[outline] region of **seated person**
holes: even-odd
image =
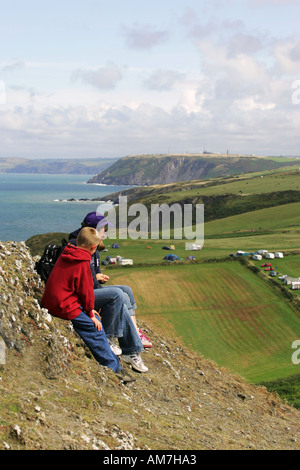
[[[102,274],[100,267],[100,257],[99,252],[97,249],[91,260],[91,267],[94,283],[94,289],[106,288],[107,289],[121,289],[124,294],[124,299],[134,325],[144,347],[144,348],[148,348],[152,347],[152,343],[142,330],[138,328],[135,311],[137,307],[133,292],[130,286],[122,285],[104,285],[109,280],[109,276]],[[101,240],[100,249],[105,249],[102,240],[107,230],[108,222],[104,216],[95,211],[87,214],[82,223],[81,224],[83,228],[87,226],[95,228],[99,232]],[[76,238],[81,229],[79,228],[68,235],[70,242],[76,244]],[[95,295],[99,298],[106,293],[102,292],[103,293],[97,292]]]
[[[134,380],[130,375],[125,373],[118,358],[111,349],[97,311],[95,309],[95,300],[92,276],[90,266],[91,257],[97,248],[100,239],[96,229],[86,227],[78,234],[77,246],[68,244],[57,261],[48,279],[41,302],[42,307],[47,308],[50,314],[72,322],[74,329],[89,348],[98,363],[109,368],[115,372],[119,379],[126,383]],[[123,343],[129,358],[133,356],[139,357],[141,346],[136,347],[135,341],[131,341],[131,333],[127,327],[123,337]],[[125,362],[130,362],[127,357]]]

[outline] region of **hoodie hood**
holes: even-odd
[[[90,253],[86,250],[77,246],[75,246],[69,243],[64,249],[61,255],[60,256],[63,260],[70,263],[74,262],[83,261],[91,261],[91,253]]]

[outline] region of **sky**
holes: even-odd
[[[198,153],[204,151],[235,154],[300,156],[300,0],[109,0],[0,0],[1,11],[0,18],[0,157],[51,158],[119,158],[131,154]]]

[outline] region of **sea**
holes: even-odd
[[[25,241],[34,235],[52,232],[58,232],[69,233],[80,227],[85,215],[92,211],[101,211],[101,201],[89,201],[93,198],[99,198],[130,187],[128,186],[116,186],[92,184],[86,184],[92,175],[78,175],[63,174],[56,175],[44,174],[0,173],[0,241]],[[90,199],[86,202],[82,199]],[[102,208],[108,208],[105,204]]]

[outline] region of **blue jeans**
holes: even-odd
[[[83,310],[78,317],[72,320],[71,321],[75,330],[80,336],[84,342],[88,347],[98,363],[111,369],[115,372],[119,372],[122,368],[119,361],[117,357],[112,351],[109,345],[107,338],[103,329],[99,331],[96,328],[93,322]]]
[[[113,286],[104,288],[94,289],[95,299],[95,310],[99,310],[101,307],[101,321],[107,337],[114,337],[118,338],[119,344],[122,350],[122,353],[126,355],[137,354],[144,350],[144,349],[139,336],[131,319],[125,300],[125,296],[122,290]]]
[[[137,307],[134,295],[132,290],[130,286],[124,285],[111,285],[113,286],[107,285],[101,285],[101,289],[106,288],[104,289],[111,288],[118,288],[122,290],[124,295],[124,299],[128,309],[130,315],[135,315],[135,311]]]

